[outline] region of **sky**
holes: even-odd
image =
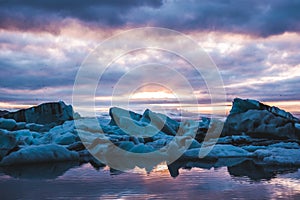
[[[176,31],[185,35],[201,46],[218,68],[223,82],[226,95],[226,105],[230,105],[231,100],[236,97],[256,99],[288,110],[296,114],[300,114],[300,53],[300,2],[296,0],[266,0],[248,1],[218,0],[214,1],[170,0],[105,0],[99,1],[89,0],[83,1],[75,0],[45,1],[35,0],[0,0],[0,109],[14,109],[23,108],[45,102],[62,100],[71,105],[74,82],[78,72],[87,57],[102,42],[116,35],[135,28],[152,27],[160,27]],[[99,109],[105,109],[113,96],[120,100],[125,99],[131,103],[146,106],[165,105],[182,103],[186,105],[190,103],[187,87],[182,81],[172,79],[174,70],[188,81],[199,104],[208,105],[211,99],[205,80],[188,62],[179,56],[165,51],[149,49],[142,49],[127,54],[113,61],[99,81],[99,86],[95,94],[95,99],[86,100],[87,105],[95,100]],[[152,69],[157,68],[158,73],[139,70],[133,71],[134,67],[149,64],[153,64]],[[113,89],[128,72],[134,78],[123,83],[116,93]],[[131,43],[147,40],[148,36],[143,35]],[[169,80],[169,85],[159,84],[159,78]],[[183,103],[178,101],[178,95],[186,98]],[[102,56],[108,56],[117,52],[104,52]],[[152,84],[144,84],[146,79],[152,80]],[[131,93],[125,88],[135,88]],[[161,71],[168,69],[173,71]],[[89,88],[88,83],[85,87]]]

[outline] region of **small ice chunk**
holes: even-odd
[[[148,142],[147,145],[151,146],[156,149],[160,149],[167,145],[168,143],[169,142],[165,139],[160,139],[156,140],[152,142]]]
[[[207,155],[206,157],[209,158],[217,158],[244,157],[248,157],[253,155],[249,152],[239,147],[238,147],[231,145],[222,145],[216,144]],[[199,158],[199,153],[201,148],[195,148],[186,151],[183,156],[185,158],[191,159],[195,159]],[[208,150],[209,147],[203,147],[202,151],[204,151]]]
[[[0,118],[0,129],[5,129],[10,131],[14,129],[16,126],[17,125],[15,120],[11,119],[8,119]]]
[[[254,154],[260,159],[267,164],[272,165],[300,165],[300,153],[299,149],[295,149],[277,148],[270,148],[266,149],[263,149],[255,151]]]
[[[55,143],[62,145],[69,145],[75,142],[76,142],[77,136],[76,136],[73,134],[69,132],[62,135],[62,136],[55,139]]]
[[[153,152],[155,150],[152,146],[141,144],[137,144],[139,145],[135,145],[132,149],[130,149],[131,152],[136,153],[146,153]]]
[[[17,130],[26,129],[26,122],[17,122],[16,124],[16,128],[15,129]]]
[[[59,134],[61,135],[68,132],[73,132],[75,127],[74,125],[74,121],[66,121],[64,124],[56,126],[49,130],[51,131],[48,132],[53,133]]]
[[[239,147],[231,145],[215,145],[212,150],[208,155],[210,156],[221,157],[246,157],[252,155],[249,152]]]
[[[259,146],[254,145],[250,145],[246,146],[240,147],[250,152],[254,152],[259,149],[265,149],[268,147],[264,146]]]
[[[16,147],[17,143],[16,138],[11,135],[1,131],[0,134],[0,161],[6,154],[7,156],[7,153],[15,147]]]
[[[124,141],[119,144],[119,148],[124,149],[122,150],[128,151],[134,147],[135,146],[133,142],[129,141]]]
[[[26,147],[23,148],[18,151],[14,152],[3,158],[3,159],[0,163],[0,165],[4,166],[5,165],[28,164],[32,163],[53,162],[72,160],[78,160],[79,156],[77,152],[67,150],[65,147],[53,144],[49,144],[47,145],[42,145],[36,146],[34,145]]]
[[[25,125],[25,128],[30,130],[33,131],[39,132],[39,131],[45,126],[41,124],[29,123]]]
[[[298,143],[294,142],[279,142],[281,143],[278,143],[274,144],[268,146],[270,147],[278,147],[288,149],[299,149],[300,147]]]
[[[99,119],[93,118],[80,118],[82,119],[75,120],[75,124],[74,124],[76,129],[78,130],[82,130],[94,133],[102,133],[104,132],[98,120]]]

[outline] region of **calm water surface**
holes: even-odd
[[[78,166],[74,163],[43,165],[32,167],[13,168],[1,169],[0,178],[0,192],[2,200],[11,199],[188,199],[277,199],[281,198],[286,199],[300,199],[300,170],[295,170],[289,173],[277,174],[270,178],[265,179],[261,178],[255,180],[248,177],[230,175],[228,167],[224,167],[216,169],[203,169],[199,168],[183,169],[179,169],[179,174],[176,178],[171,177],[167,166],[163,164],[157,166],[152,172],[148,173],[141,169],[135,169],[129,172],[124,173],[117,171],[111,170],[107,167],[96,169],[89,164]]]

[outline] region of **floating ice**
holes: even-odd
[[[26,164],[33,163],[54,162],[63,161],[78,160],[79,156],[77,152],[67,150],[66,148],[59,145],[52,144],[49,144],[45,145],[37,145],[39,146],[34,145],[26,147],[24,147],[18,151],[14,152],[3,158],[0,164],[0,165],[4,166],[7,165]]]

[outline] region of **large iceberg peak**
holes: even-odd
[[[22,109],[15,112],[10,112],[3,115],[3,118],[13,119],[18,122],[34,123],[39,124],[49,124],[53,123],[57,124],[61,124],[68,120],[73,120],[74,118],[74,113],[73,109],[71,105],[67,105],[62,101],[58,101],[60,102],[52,102],[40,104],[40,105],[25,109]]]
[[[263,138],[282,139],[300,139],[300,130],[298,129],[299,119],[295,117],[290,113],[273,106],[266,105],[258,101],[249,99],[244,99],[237,98],[234,99],[232,108],[229,115],[225,121],[224,128],[222,134],[223,136],[230,135],[239,135],[244,134],[249,135],[255,137]]]
[[[277,116],[281,117],[293,122],[298,123],[300,122],[300,120],[292,115],[292,114],[283,110],[279,108],[274,106],[270,106],[262,103],[256,100],[250,99],[245,99],[235,98],[233,101],[232,110],[231,108],[230,114],[241,113],[247,112],[249,110],[266,110]]]

